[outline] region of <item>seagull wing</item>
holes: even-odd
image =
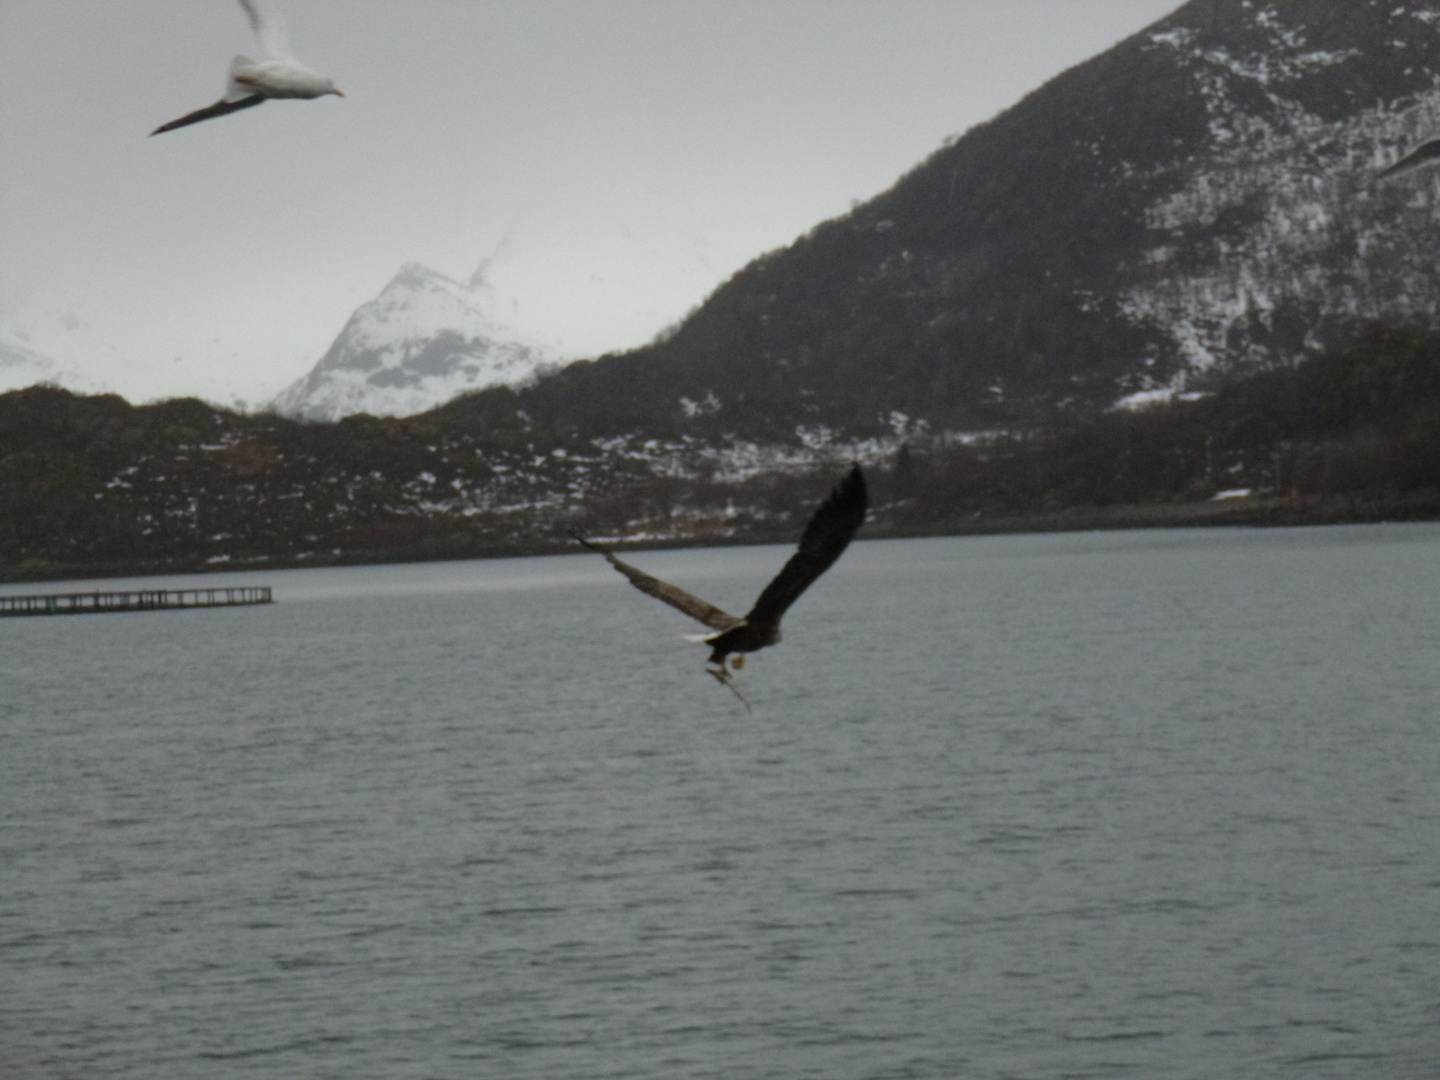
[[[802,535],[797,551],[760,595],[744,621],[751,627],[774,626],[800,595],[839,558],[863,522],[868,508],[868,495],[860,467],[856,465],[813,514]]]
[[[294,59],[289,55],[286,29],[283,19],[276,13],[255,0],[238,0],[244,10],[256,36],[262,46],[273,58],[288,60]]]
[[[1424,167],[1440,163],[1440,139],[1434,139],[1424,143],[1390,167],[1379,173],[1377,179],[1383,180],[1396,177]]]
[[[712,629],[723,632],[740,625],[742,621],[698,597],[678,587],[660,580],[622,561],[607,549],[572,532],[572,536],[585,547],[602,555],[639,590],[662,601]]]
[[[157,134],[206,120],[218,117],[263,103],[267,99],[259,94],[234,100],[221,100],[212,105],[188,114],[158,127],[151,135]]]

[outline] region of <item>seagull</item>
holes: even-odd
[[[327,95],[344,96],[331,80],[302,65],[291,57],[287,51],[283,24],[273,12],[263,10],[255,0],[239,0],[262,47],[268,55],[267,59],[256,61],[238,54],[232,62],[226,94],[217,102],[158,127],[151,136],[258,105],[271,98],[312,99]]]
[[[1376,180],[1386,180],[1429,166],[1440,164],[1440,137],[1423,143],[1393,165],[1378,174]]]
[[[731,682],[731,672],[743,668],[745,654],[780,642],[780,621],[783,615],[808,587],[839,558],[864,521],[869,503],[864,477],[857,463],[814,512],[802,534],[797,551],[764,589],[747,615],[740,619],[674,585],[659,580],[620,560],[609,550],[572,531],[572,536],[583,546],[603,556],[639,590],[668,604],[717,632],[696,638],[711,646],[707,671],[744,700]]]

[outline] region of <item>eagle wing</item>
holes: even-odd
[[[255,95],[233,100],[221,100],[212,105],[196,111],[158,127],[151,135],[167,132],[181,127],[218,117],[263,103],[267,99],[262,95]]]
[[[602,546],[587,540],[579,534],[572,532],[572,536],[585,547],[603,556],[639,590],[664,602],[711,628],[722,632],[741,625],[742,620],[676,586],[660,580],[626,563]]]
[[[744,622],[752,627],[774,626],[800,595],[839,558],[863,522],[868,508],[868,497],[863,475],[857,463],[813,514],[802,535],[797,551],[759,596]]]

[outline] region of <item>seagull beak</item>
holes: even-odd
[[[333,94],[336,96],[345,97],[344,93],[338,89],[333,89],[327,92]]]

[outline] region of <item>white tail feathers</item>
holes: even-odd
[[[239,82],[237,76],[256,67],[255,61],[243,55],[237,54],[233,58],[228,75],[225,100],[233,100],[255,94],[254,86]]]

